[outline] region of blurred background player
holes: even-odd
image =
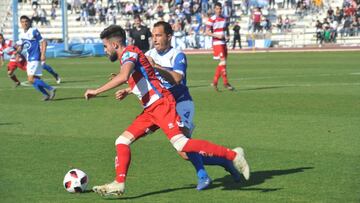
[[[185,54],[181,51],[171,47],[171,41],[173,34],[172,26],[166,22],[161,21],[156,23],[155,22],[152,32],[152,39],[154,48],[145,53],[149,61],[156,71],[158,78],[167,89],[170,90],[176,101],[176,110],[180,117],[184,125],[182,128],[184,135],[190,138],[194,128],[193,119],[195,111],[193,100],[186,85],[187,58]],[[207,165],[221,165],[234,176],[235,181],[240,181],[240,175],[234,167],[232,162],[223,158],[202,156],[198,153],[191,153],[179,153],[184,159],[189,159],[194,166],[196,170],[198,178],[197,190],[202,190],[206,188],[210,185],[211,181],[204,167],[204,163]],[[160,127],[156,126],[150,129],[152,132]]]
[[[26,68],[27,70],[28,80],[33,86],[37,90],[43,94],[43,101],[53,100],[55,96],[56,89],[46,83],[41,79],[42,73],[41,61],[45,63],[46,57],[46,51],[47,45],[46,40],[43,39],[39,31],[35,28],[31,28],[30,18],[24,15],[20,17],[20,21],[22,29],[21,29],[19,37],[19,41],[17,43],[19,46],[17,52],[21,53],[22,49],[25,49],[27,53],[27,64]]]
[[[2,67],[4,64],[4,56],[5,54],[9,56],[10,57],[10,61],[7,65],[7,73],[9,78],[15,83],[15,87],[19,86],[21,83],[17,78],[14,72],[18,68],[19,68],[24,71],[26,71],[26,60],[24,56],[20,53],[18,54],[16,50],[16,46],[13,42],[12,40],[6,40],[3,35],[3,34],[0,33],[0,66]]]
[[[8,70],[8,74],[9,78],[15,82],[15,87],[16,87],[22,84],[20,82],[17,78],[14,72],[15,72],[16,68],[20,68],[21,70],[26,71],[26,59],[23,54],[19,53],[19,55],[16,50],[17,50],[17,45],[11,40],[5,39],[5,37],[0,32],[0,66],[4,66],[4,54],[6,54],[10,57],[10,61],[7,66]],[[48,65],[44,62],[42,62],[42,68],[49,72],[56,80],[57,84],[60,84],[61,80],[61,79],[58,74],[54,71],[52,67]]]
[[[226,66],[227,52],[227,48],[226,44],[229,38],[228,24],[226,18],[222,14],[222,3],[216,2],[214,8],[215,14],[209,18],[206,24],[206,35],[211,36],[213,40],[213,55],[216,60],[221,59],[216,69],[212,85],[218,92],[218,86],[217,88],[218,81],[221,75],[223,81],[224,87],[231,91],[235,89],[229,84],[227,76]]]

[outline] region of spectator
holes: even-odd
[[[52,4],[51,11],[50,15],[52,20],[55,20],[57,15],[56,14],[56,7],[53,5]]]
[[[262,14],[260,10],[260,8],[254,8],[252,16],[253,28],[253,32],[260,32],[261,30],[261,24],[260,26]]]
[[[47,14],[45,10],[46,9],[41,9],[39,13],[39,17],[40,19],[41,25],[47,25],[48,23],[47,18]]]
[[[284,31],[283,30],[284,27],[282,15],[279,15],[277,19],[277,22],[276,26],[278,30],[280,33]]]
[[[315,27],[316,27],[316,43],[319,43],[320,45],[322,44],[324,39],[323,34],[324,36],[323,28],[323,24],[319,21],[321,20],[317,20]]]
[[[37,9],[33,9],[33,12],[31,20],[31,25],[34,21],[37,25],[40,20],[40,17],[38,9],[36,8]]]
[[[107,12],[107,24],[114,24],[115,26],[116,22],[116,10],[114,5],[110,6],[110,7]]]
[[[284,21],[284,29],[286,32],[290,32],[291,30],[291,21],[289,17],[287,15]]]

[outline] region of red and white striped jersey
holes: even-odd
[[[10,61],[16,61],[16,48],[14,46],[15,44],[11,41],[13,40],[5,40],[4,44],[0,44],[0,55],[3,56],[5,55],[3,54],[6,54],[10,56]]]
[[[144,54],[140,49],[135,46],[127,46],[122,53],[120,57],[120,64],[122,65],[130,62],[135,64],[135,66],[128,80],[129,85],[133,94],[137,96],[141,102],[144,108],[148,107],[163,96],[163,94],[167,91],[161,84],[161,83],[156,76],[153,68],[148,61]]]
[[[223,37],[222,39],[213,37],[213,45],[219,45],[226,44],[225,38],[226,34],[227,22],[225,17],[213,15],[213,16],[209,18],[206,24],[207,28],[212,31],[213,34],[222,35]]]

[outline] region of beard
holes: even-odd
[[[108,56],[108,57],[111,62],[115,62],[118,58],[117,54],[118,53],[114,52],[109,55]]]

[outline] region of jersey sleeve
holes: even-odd
[[[136,63],[138,60],[138,54],[134,52],[128,51],[127,51],[122,55],[121,62],[122,65],[126,63],[131,62],[135,64],[136,64]]]
[[[210,30],[212,30],[213,24],[214,23],[212,19],[210,17],[206,23],[206,28]]]
[[[33,32],[33,37],[38,41],[42,41],[43,39],[40,33],[37,29],[34,29]]]
[[[184,53],[179,53],[175,58],[174,62],[173,71],[174,71],[182,75],[186,72],[187,65],[187,61],[186,56]]]

